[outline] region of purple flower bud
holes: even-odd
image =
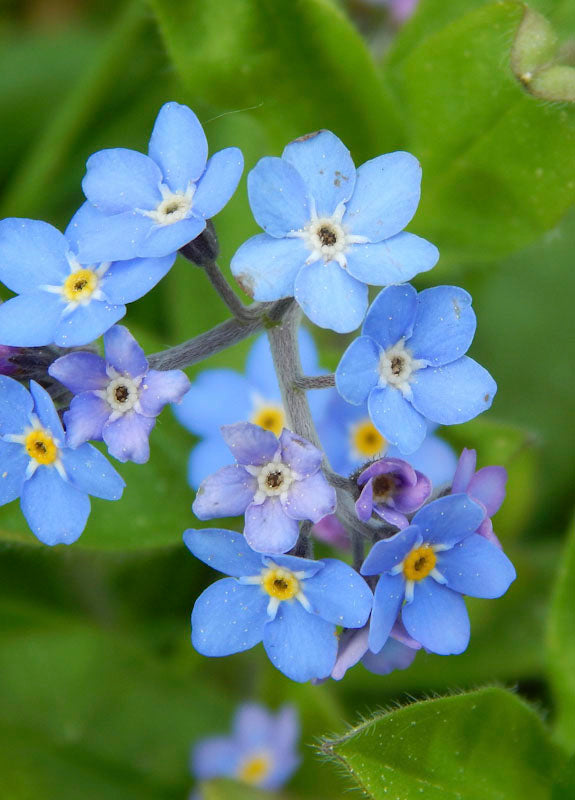
[[[465,493],[472,499],[479,503],[485,510],[486,516],[476,532],[481,535],[500,548],[501,544],[493,529],[491,518],[501,507],[506,493],[507,472],[503,466],[487,466],[475,472],[477,455],[475,450],[463,448],[453,479],[451,494]]]
[[[357,482],[359,486],[364,486],[356,503],[356,513],[361,521],[367,522],[374,512],[391,524],[403,529],[410,524],[405,514],[418,510],[431,494],[431,483],[428,478],[403,460],[394,458],[384,458],[369,465],[359,476]]]

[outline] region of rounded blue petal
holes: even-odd
[[[408,462],[417,470],[427,476],[435,487],[451,482],[457,463],[457,457],[451,445],[434,435],[428,435],[420,448],[407,457]],[[390,458],[396,455],[389,450],[387,454]]]
[[[229,655],[247,650],[259,643],[264,635],[264,628],[268,620],[267,611],[269,596],[261,590],[259,586],[242,585],[234,578],[226,578],[216,582],[207,588],[197,599],[192,613],[192,642],[197,651],[205,656],[218,657]]]
[[[93,300],[86,305],[79,305],[73,310],[61,317],[55,332],[54,342],[61,347],[81,346],[90,343],[100,336],[126,314],[126,305],[110,305],[103,301]]]
[[[210,369],[199,373],[180,403],[171,407],[178,421],[191,432],[200,436],[213,436],[216,432],[219,438],[219,428],[223,425],[238,422],[249,417],[252,409],[251,388],[245,377],[230,369]],[[230,462],[229,452],[226,448],[227,455],[223,463]]]
[[[402,232],[381,242],[352,245],[346,255],[348,272],[355,278],[368,284],[379,285],[399,284],[410,280],[419,273],[427,271],[435,265],[439,258],[439,252],[433,244],[411,233]]]
[[[66,231],[66,237],[72,243],[81,263],[85,264],[134,259],[152,227],[152,220],[136,211],[131,210],[110,216],[101,212],[87,201],[79,209],[70,222]]]
[[[71,544],[77,540],[85,528],[90,511],[90,501],[88,495],[61,478],[55,468],[41,465],[29,480],[25,481],[22,491],[21,500],[22,511],[31,530],[41,542],[48,545]]]
[[[104,426],[113,412],[107,402],[92,392],[83,392],[73,398],[68,409],[64,414],[64,421],[66,429],[66,442],[69,448],[76,448],[90,440],[101,440]]]
[[[295,167],[307,186],[309,194],[315,202],[315,209],[318,216],[332,216],[338,205],[351,197],[355,186],[356,169],[348,149],[331,131],[324,130],[299,138],[287,145],[282,154],[282,159]]]
[[[425,542],[431,544],[443,544],[452,546],[466,537],[475,532],[485,517],[485,511],[480,504],[473,501],[465,494],[457,494],[441,497],[426,505],[416,513],[412,519],[412,524],[418,527],[421,531]]]
[[[206,223],[204,218],[192,212],[191,216],[174,223],[160,226],[155,225],[149,229],[146,239],[138,245],[136,255],[142,257],[161,257],[173,254],[182,247],[199,236],[205,228]]]
[[[97,151],[87,161],[87,171],[82,183],[84,193],[89,202],[105,215],[112,215],[136,209],[153,210],[161,203],[162,197],[159,188],[162,177],[160,170],[154,161],[146,155],[133,150],[122,148],[114,148]]]
[[[132,461],[139,464],[147,463],[150,455],[149,436],[156,423],[156,418],[148,417],[132,411],[125,414],[116,420],[105,425],[102,431],[102,437],[111,455],[121,462]]]
[[[151,159],[159,166],[164,180],[173,192],[185,192],[190,182],[196,182],[203,172],[206,164],[208,149],[207,139],[198,118],[189,107],[175,102],[169,102],[164,104],[158,113],[150,139],[148,152]]]
[[[43,426],[49,429],[55,438],[62,442],[64,439],[64,432],[60,418],[49,393],[35,381],[31,379],[30,384],[30,390],[34,403],[34,410]]]
[[[221,429],[222,435],[232,454],[238,463],[246,465],[262,466],[272,460],[279,449],[279,441],[273,433],[249,422],[241,422],[231,425],[224,425]]]
[[[141,385],[141,391],[139,399],[142,414],[149,416],[157,416],[167,403],[177,403],[190,387],[190,382],[183,370],[149,370]]]
[[[369,639],[369,647],[372,652],[377,653],[381,650],[388,638],[395,623],[403,602],[405,593],[405,582],[402,574],[393,576],[384,573],[379,579],[374,594],[374,601],[370,624]]]
[[[267,234],[259,234],[247,240],[236,252],[231,261],[231,271],[243,291],[250,297],[259,301],[270,301],[293,295],[296,276],[310,254],[301,238],[275,238]]]
[[[294,481],[288,489],[287,498],[281,502],[283,509],[288,516],[296,520],[310,520],[314,523],[335,511],[337,503],[335,488],[329,484],[322,472],[318,471],[314,474],[301,480]]]
[[[287,601],[280,604],[275,619],[266,626],[264,633],[264,646],[267,654],[274,666],[288,677],[297,682],[304,682],[317,678],[325,678],[329,676],[334,666],[337,653],[337,641],[333,624],[305,611],[298,601]]]
[[[120,499],[125,487],[125,482],[119,474],[96,448],[89,444],[84,444],[74,450],[67,448],[62,451],[62,460],[69,482],[79,490],[95,497],[111,501]]]
[[[369,308],[362,330],[363,334],[373,338],[384,350],[396,344],[401,338],[407,338],[411,335],[416,315],[417,305],[417,292],[410,284],[400,286],[390,286],[379,293]]]
[[[0,342],[6,345],[35,347],[49,344],[55,341],[55,337],[65,306],[60,296],[42,290],[38,290],[13,297],[0,305]]]
[[[5,505],[20,496],[23,486],[25,480],[26,472],[30,459],[22,445],[0,441],[0,506]]]
[[[425,649],[440,655],[461,654],[467,647],[470,636],[470,624],[464,601],[461,595],[427,577],[421,581],[414,584],[414,594],[412,602],[405,605],[402,611],[402,620],[410,636],[422,644]]]
[[[106,361],[120,373],[126,373],[134,378],[144,375],[148,370],[148,364],[143,350],[126,326],[116,325],[104,334],[104,345],[106,357]]]
[[[10,377],[0,375],[0,435],[9,434],[21,434],[30,423],[30,415],[33,410],[33,400],[31,395],[22,384]]]
[[[335,380],[337,391],[346,402],[356,405],[363,404],[367,399],[372,389],[377,386],[379,379],[379,368],[380,350],[376,343],[369,336],[360,336],[351,343],[344,353],[335,372]]]
[[[238,465],[223,466],[214,474],[209,476],[201,483],[192,506],[195,515],[202,520],[206,520],[218,517],[237,516],[243,514],[252,500],[257,489],[257,480],[242,467]]]
[[[424,360],[435,366],[440,366],[456,360],[466,353],[473,339],[476,328],[476,316],[471,306],[472,298],[465,290],[452,286],[438,286],[420,292],[417,298],[417,312],[412,334],[407,345],[415,358]]]
[[[189,529],[184,532],[184,542],[193,555],[214,569],[232,577],[254,576],[260,574],[263,568],[262,556],[255,553],[248,545],[244,537],[239,533],[223,529]]]
[[[245,511],[245,523],[244,534],[250,547],[259,553],[276,554],[285,553],[295,546],[299,531],[299,526],[297,521],[285,513],[282,503],[278,497],[267,497],[260,505],[250,504]]]
[[[237,742],[227,737],[212,737],[199,741],[194,747],[192,757],[192,774],[199,780],[207,780],[217,777],[234,777],[237,769],[241,753]],[[197,800],[201,800],[201,795],[197,794]],[[191,800],[196,800],[196,796],[192,795]]]
[[[114,262],[104,275],[101,285],[104,293],[111,304],[126,304],[139,299],[149,291],[165,276],[172,266],[177,254],[174,252],[161,258],[139,258]]]
[[[453,362],[436,368],[431,366],[416,371],[411,379],[412,399],[414,408],[427,418],[435,422],[448,425],[466,422],[490,408],[498,387],[486,369],[466,355]]]
[[[294,167],[282,159],[275,157],[263,157],[249,173],[247,181],[249,200],[253,215],[258,223],[269,235],[280,238],[293,231],[302,229],[309,221],[311,213],[307,188],[303,179]]]
[[[302,591],[309,602],[314,613],[324,619],[337,625],[349,628],[360,628],[366,623],[373,605],[373,595],[365,580],[354,570],[343,562],[336,559],[327,558],[323,560],[324,566],[316,575],[303,581]]]
[[[390,637],[385,644],[380,652],[376,654],[368,650],[362,659],[362,663],[366,669],[375,674],[380,675],[386,675],[395,670],[408,668],[412,663],[418,651]]]
[[[396,566],[403,561],[408,552],[412,549],[421,533],[419,528],[415,526],[409,526],[391,537],[376,542],[371,549],[361,568],[361,575],[375,575],[390,571]]]
[[[319,261],[303,267],[297,275],[294,288],[294,296],[308,318],[319,327],[328,328],[339,333],[347,333],[359,327],[364,318],[368,303],[368,287],[352,277],[334,261],[326,263]]]
[[[193,209],[207,219],[215,215],[226,205],[237,188],[243,169],[244,162],[242,152],[236,147],[229,147],[214,154],[207,163],[206,169],[199,182],[193,200]]]
[[[416,158],[407,152],[399,151],[382,155],[365,163],[358,168],[355,189],[342,222],[349,226],[353,234],[365,236],[372,242],[379,242],[400,232],[414,216],[420,197],[421,168]]]
[[[422,444],[427,433],[427,427],[424,418],[402,394],[400,390],[390,386],[373,389],[368,398],[368,407],[370,416],[375,426],[389,443],[396,445],[402,454],[409,454],[415,452]]]
[[[48,223],[36,220],[16,218],[8,218],[0,221],[0,281],[17,294],[29,292],[39,285],[47,284],[60,285],[70,272],[66,254],[69,249],[68,243],[62,233]]]
[[[59,358],[52,363],[48,370],[49,374],[69,389],[72,393],[77,394],[92,390],[100,390],[110,381],[106,371],[106,363],[104,359],[94,353],[86,352],[73,352]]]
[[[449,588],[459,593],[482,598],[496,598],[502,596],[516,577],[516,572],[514,566],[502,550],[480,535],[472,534],[459,542],[450,550],[438,554],[437,568],[446,580]]]

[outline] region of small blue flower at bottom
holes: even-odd
[[[335,663],[337,651],[336,625],[359,629],[365,624],[371,611],[373,596],[366,582],[351,567],[335,559],[316,561],[286,555],[272,556],[258,554],[251,550],[243,536],[231,531],[216,529],[186,530],[183,541],[195,556],[217,570],[232,576],[218,581],[206,589],[196,601],[192,614],[192,641],[197,651],[206,656],[221,657],[245,651],[262,642],[268,656],[276,668],[294,681],[303,682],[329,676]]]
[[[193,748],[191,764],[192,774],[201,781],[219,777],[227,777],[266,790],[276,790],[283,786],[298,767],[300,760],[296,748],[300,733],[298,716],[295,707],[286,704],[274,715],[264,707],[254,703],[241,704],[236,713],[231,735],[212,737],[200,740]]]
[[[443,496],[425,506],[413,516],[411,525],[391,538],[379,541],[374,545],[361,568],[362,575],[380,575],[375,591],[369,636],[369,649],[377,654],[386,642],[400,611],[407,633],[429,651],[442,655],[459,654],[467,648],[470,635],[469,619],[462,595],[485,598],[495,598],[504,594],[517,575],[512,563],[500,549],[476,532],[485,517],[485,509],[465,494]]]
[[[22,511],[31,529],[40,541],[49,545],[70,544],[78,539],[85,527],[90,511],[89,495],[115,501],[121,497],[125,483],[103,455],[91,445],[85,444],[74,451],[66,446],[64,431],[57,412],[48,393],[34,381],[30,381],[30,393],[20,383],[8,377],[0,376],[0,506],[20,497]]]

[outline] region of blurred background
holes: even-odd
[[[119,465],[129,486],[117,505],[95,500],[87,531],[74,547],[45,548],[28,532],[16,503],[0,511],[0,799],[185,798],[191,786],[187,757],[192,740],[227,729],[235,704],[247,697],[275,706],[288,700],[297,704],[304,724],[304,762],[288,789],[289,798],[339,798],[350,782],[312,750],[317,736],[340,732],[364,714],[415,697],[495,683],[517,688],[553,721],[563,686],[555,675],[556,655],[548,635],[549,605],[573,507],[574,385],[575,336],[572,323],[575,292],[575,82],[573,75],[575,4],[568,0],[533,0],[529,3],[422,0],[412,17],[398,6],[348,0],[157,0],[109,3],[102,0],[3,0],[0,23],[0,202],[2,215],[41,218],[63,228],[82,201],[81,180],[88,155],[104,147],[145,149],[160,104],[173,99],[191,106],[204,124],[211,152],[232,144],[243,149],[247,172],[263,155],[279,155],[290,139],[320,128],[332,129],[349,147],[357,164],[392,149],[409,149],[423,165],[422,202],[409,229],[433,241],[443,254],[438,265],[414,285],[458,284],[472,293],[479,326],[470,354],[490,370],[500,386],[491,411],[472,423],[440,432],[455,448],[477,447],[480,466],[503,463],[509,471],[508,499],[493,523],[520,576],[503,600],[469,602],[473,637],[465,655],[446,658],[420,652],[410,669],[379,678],[356,666],[341,684],[295,685],[272,668],[260,648],[225,660],[201,659],[189,643],[189,615],[195,598],[214,576],[183,548],[181,531],[195,524],[185,466],[193,439],[166,410],[151,437],[152,459],[147,466]],[[181,342],[225,319],[227,313],[200,270],[180,259],[161,284],[128,311],[126,322],[149,352]],[[249,212],[244,178],[235,197],[216,219],[225,273],[234,250],[258,229]],[[332,371],[350,338],[314,328],[322,366]],[[191,378],[207,365],[243,370],[248,341],[188,372]],[[235,796],[215,786],[211,798]]]

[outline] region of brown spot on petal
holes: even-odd
[[[302,136],[295,139],[294,142],[303,142],[313,138],[318,135],[322,132],[322,128],[320,130],[306,134],[302,135]]]
[[[252,298],[254,293],[254,285],[253,280],[251,276],[246,274],[241,274],[236,277],[236,281],[245,294]]]

